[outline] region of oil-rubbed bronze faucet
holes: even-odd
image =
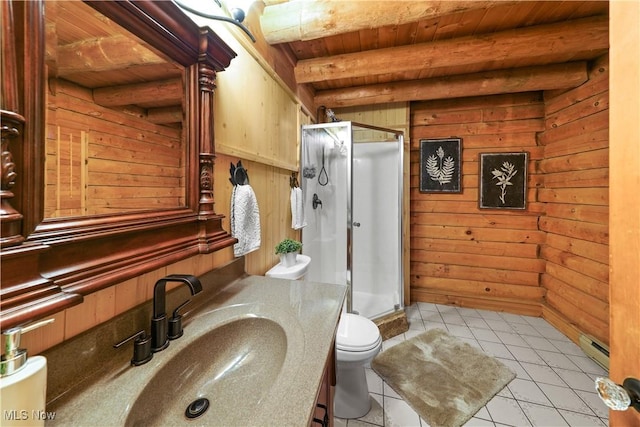
[[[153,312],[153,316],[151,320],[151,352],[158,352],[164,349],[169,345],[168,328],[168,321],[166,313],[166,284],[169,282],[177,282],[187,284],[193,296],[202,291],[202,286],[199,280],[195,276],[182,274],[172,274],[157,281],[154,287]]]

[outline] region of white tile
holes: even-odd
[[[568,338],[563,334],[559,331],[551,326],[546,326],[548,327],[535,327],[540,334],[544,337],[550,339],[563,340],[567,340]]]
[[[560,386],[566,386],[566,384],[556,372],[551,368],[546,365],[535,364],[531,363],[523,362],[519,362],[523,368],[531,378],[533,380],[539,383],[545,383]]]
[[[463,307],[458,307],[457,309],[459,314],[464,317],[472,317],[481,318],[481,317],[477,310],[471,308]]]
[[[501,343],[499,336],[493,331],[489,329],[482,329],[475,327],[470,327],[471,331],[475,337],[475,338],[479,340],[492,342]]]
[[[573,427],[605,427],[606,425],[597,417],[565,410],[559,408],[559,411],[566,421]]]
[[[480,317],[476,317],[462,316],[465,321],[467,326],[471,328],[475,328],[479,329],[490,330],[490,328],[486,321]]]
[[[560,353],[547,351],[543,350],[537,350],[538,355],[550,366],[554,368],[559,368],[563,369],[579,371],[579,367],[574,363],[566,356]]]
[[[523,335],[522,338],[528,345],[534,349],[538,350],[553,351],[558,351],[556,347],[551,344],[546,338],[538,336],[533,336]]]
[[[579,371],[569,370],[558,368],[554,368],[554,370],[572,389],[576,390],[580,390],[587,391],[591,392],[595,390],[594,380],[583,372]]]
[[[500,313],[501,317],[506,321],[509,323],[523,324],[527,324],[527,321],[521,316],[516,314],[510,313]]]
[[[552,426],[556,427],[569,426],[557,409],[552,407],[526,402],[519,402],[522,409],[534,426]]]
[[[503,389],[499,391],[496,395],[504,398],[515,399],[513,395],[508,387],[504,387]]]
[[[463,318],[457,312],[449,312],[441,313],[441,315],[443,320],[447,325],[452,324],[457,325],[466,326],[466,324]]]
[[[371,404],[371,408],[369,412],[364,416],[358,419],[358,421],[363,421],[367,423],[379,426],[385,426],[385,411],[383,408],[383,395],[371,394],[370,396]],[[349,420],[348,427],[353,427],[353,420]]]
[[[528,324],[513,324],[511,325],[514,331],[521,335],[537,336],[541,336],[541,334],[532,326]]]
[[[492,342],[484,341],[479,341],[482,348],[487,354],[497,357],[507,359],[515,359],[513,355],[512,355],[504,344]]]
[[[440,304],[437,304],[436,307],[441,314],[448,313],[453,313],[458,314],[457,308],[453,306]]]
[[[431,312],[435,311],[437,312],[436,304],[423,302],[418,302],[417,304],[418,308],[421,312],[426,311]]]
[[[402,397],[390,386],[385,382],[383,382],[383,395],[386,397],[390,397],[398,399],[402,399]]]
[[[427,312],[421,312],[423,322],[433,322],[444,323],[444,322],[439,312],[435,311],[436,312],[429,311]]]
[[[519,402],[522,409],[534,426],[551,426],[556,427],[569,426],[557,409],[549,406],[537,405],[535,403],[523,402]]]
[[[498,336],[502,343],[512,345],[524,347],[529,347],[528,343],[518,334],[509,332],[497,331],[496,334]]]
[[[516,373],[516,378],[528,380],[532,380],[531,378],[519,362],[515,360],[498,358],[498,360],[509,368]]]
[[[515,398],[519,401],[524,401],[544,405],[551,406],[551,403],[540,389],[535,382],[516,378],[508,384],[508,387]]]
[[[552,327],[552,325],[544,319],[540,317],[524,316],[523,315],[523,319],[529,324],[537,328],[540,327]]]
[[[485,310],[477,310],[477,311],[482,318],[486,320],[496,320],[501,321],[503,320],[499,313],[497,312]]]
[[[448,328],[450,334],[454,336],[459,337],[470,338],[475,339],[475,337],[472,333],[470,329],[466,326],[457,325],[453,324],[447,324],[447,330]]]
[[[486,318],[484,319],[491,329],[495,331],[512,332],[513,334],[514,330],[507,322],[500,318],[498,319],[488,319]]]
[[[583,351],[579,346],[574,343],[570,341],[562,341],[553,339],[549,339],[549,342],[555,347],[562,353],[566,355],[572,355],[583,356],[585,355]]]
[[[518,404],[514,399],[510,399],[499,396],[495,396],[486,406],[494,422],[515,426],[531,426],[531,424]]]
[[[425,330],[438,329],[442,329],[443,331],[447,331],[446,325],[442,322],[428,321],[423,321],[423,322]]]
[[[464,424],[464,427],[493,427],[496,425],[491,421],[487,420],[474,417]]]
[[[404,333],[405,339],[406,340],[410,339],[416,336],[423,334],[426,330],[414,329],[409,329]]]
[[[369,392],[372,393],[376,393],[382,395],[383,393],[383,380],[374,370],[370,369],[365,369],[365,373]]]
[[[588,405],[572,390],[570,388],[541,383],[538,383],[538,385],[555,407],[559,409],[565,409],[591,415],[595,415]]]
[[[384,340],[382,344],[382,351],[384,351],[404,341],[404,336],[400,335],[395,337],[394,337],[387,340]]]
[[[485,407],[480,408],[478,411],[473,417],[485,420],[491,420],[490,414],[489,413],[485,405]]]
[[[594,361],[586,356],[567,355],[568,358],[582,370],[587,373],[602,376],[607,376],[609,373]]]
[[[530,348],[508,345],[506,346],[517,361],[521,362],[525,362],[545,365],[544,360],[532,349]]]
[[[420,319],[408,319],[409,327],[409,329],[414,330],[426,331],[423,321]]]
[[[408,427],[414,426],[417,427],[421,427],[420,417],[418,415],[404,400],[391,398],[385,396],[384,399],[385,421],[385,425]]]
[[[576,390],[576,392],[598,417],[607,419],[609,414],[609,409],[601,399],[597,393],[595,392]]]

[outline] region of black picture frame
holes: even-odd
[[[422,193],[458,193],[462,192],[461,178],[462,176],[461,168],[462,158],[462,138],[451,137],[453,138],[425,139],[420,140],[420,175],[419,191]]]
[[[479,200],[479,209],[507,209],[522,210],[526,209],[528,152],[513,152],[511,153],[480,153]]]

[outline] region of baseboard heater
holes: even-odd
[[[608,371],[609,369],[609,350],[608,346],[595,338],[589,335],[581,334],[579,340],[581,349],[592,359],[599,365]]]

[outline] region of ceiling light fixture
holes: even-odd
[[[203,18],[221,21],[230,23],[238,27],[244,31],[251,40],[255,43],[256,39],[246,26],[242,24],[242,23],[245,18],[245,11],[241,8],[237,7],[231,8],[230,13],[231,13],[231,17],[219,15],[214,15],[203,12],[193,8],[185,4],[178,0],[173,0],[179,7],[187,11]],[[222,3],[218,0],[214,0],[217,5],[222,8]]]

